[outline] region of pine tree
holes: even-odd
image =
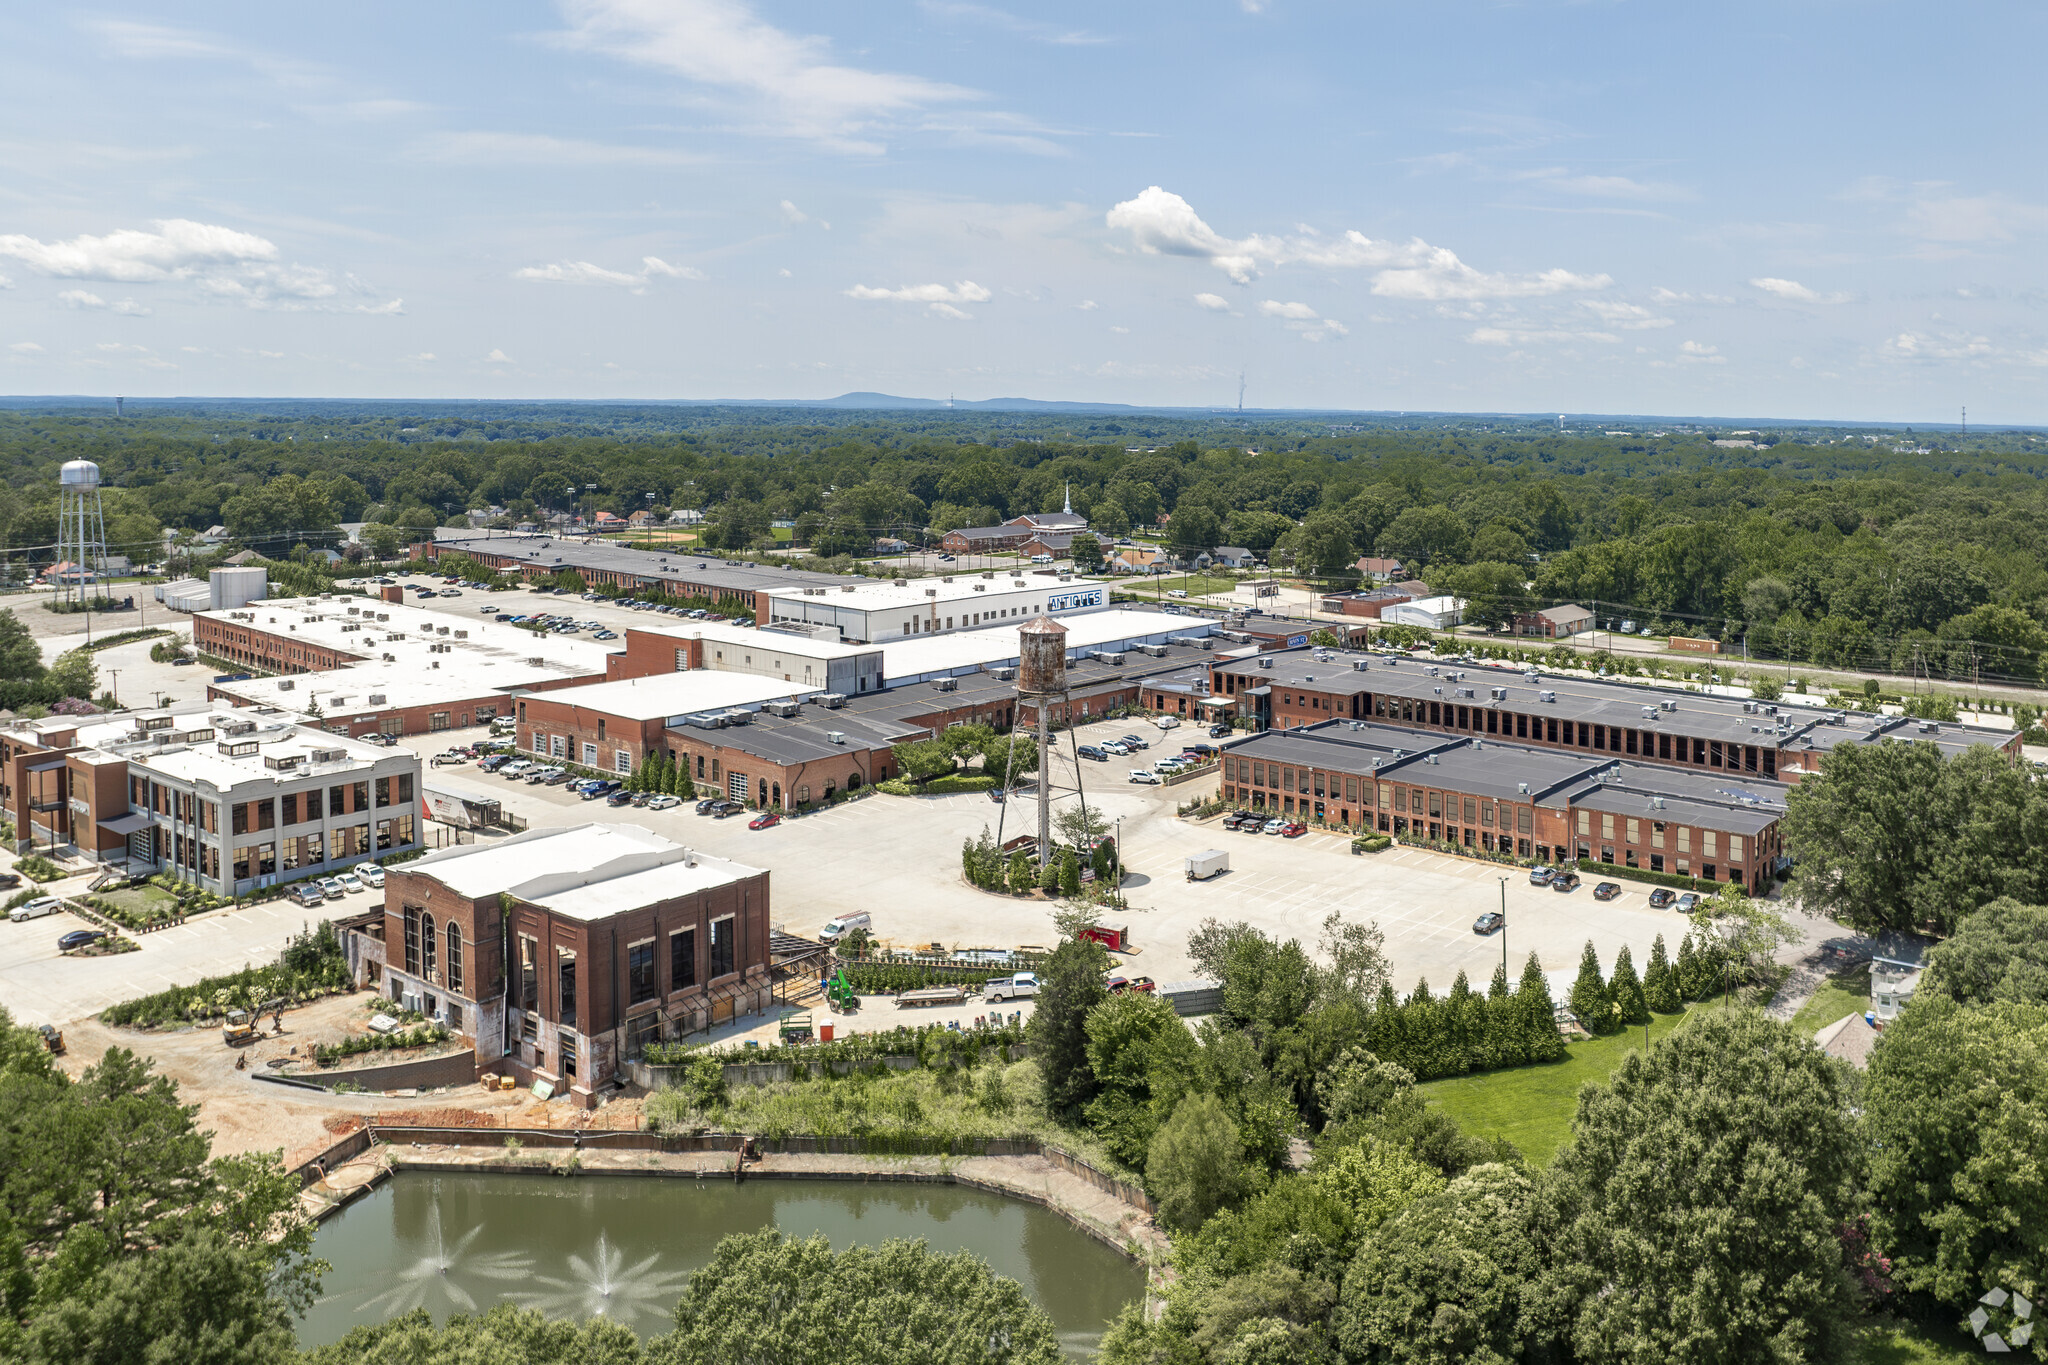
[[[1525,1050],[1518,1022],[1518,1005],[1512,993],[1505,963],[1496,964],[1484,1002],[1482,1060],[1477,1064],[1488,1069],[1518,1065],[1525,1060]]]
[[[1578,975],[1571,989],[1568,1000],[1569,1008],[1588,1032],[1598,1035],[1614,1031],[1609,991],[1601,972],[1596,950],[1590,938],[1584,948]]]
[[[1064,850],[1059,860],[1059,890],[1062,895],[1070,897],[1079,896],[1081,889],[1079,854],[1072,848]]]
[[[1365,1030],[1367,1048],[1383,1060],[1407,1066],[1407,1055],[1405,1021],[1401,1006],[1389,982],[1383,981]]]
[[[1668,958],[1664,939],[1661,933],[1655,937],[1643,983],[1645,1001],[1649,1009],[1657,1013],[1670,1014],[1682,1008],[1676,980]]]
[[[1010,891],[1016,894],[1028,893],[1036,884],[1036,869],[1026,852],[1021,848],[1014,851],[1010,858],[1007,881]]]
[[[1689,932],[1681,941],[1676,964],[1674,985],[1681,1000],[1698,999],[1699,965],[1692,938]]]
[[[1567,1048],[1557,1026],[1554,1001],[1538,957],[1532,951],[1527,960],[1518,985],[1515,1001],[1518,1010],[1523,1057],[1526,1062],[1533,1063],[1561,1060],[1566,1054]]]
[[[1626,944],[1618,950],[1609,987],[1610,1000],[1620,1011],[1615,1017],[1621,1025],[1640,1025],[1648,1022],[1649,1014],[1644,991],[1633,966],[1631,953]]]
[[[1442,1070],[1442,1054],[1444,1050],[1444,1033],[1441,1007],[1434,998],[1426,978],[1420,978],[1403,1007],[1401,1017],[1406,1038],[1407,1060],[1403,1063],[1421,1080],[1437,1079],[1446,1073]]]
[[[1484,998],[1473,991],[1462,969],[1455,979],[1445,1005],[1451,1056],[1455,1068],[1454,1075],[1482,1068],[1485,1064],[1486,1039],[1486,1015]]]
[[[982,877],[981,870],[976,854],[976,848],[974,840],[970,838],[963,840],[962,855],[962,865],[963,875],[970,884],[980,886]]]

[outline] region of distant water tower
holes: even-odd
[[[1038,754],[1038,856],[1041,867],[1051,858],[1051,830],[1050,713],[1053,700],[1067,701],[1066,648],[1067,629],[1043,613],[1019,627],[1020,653],[1016,692],[1019,701],[1030,700],[1036,705]]]
[[[60,470],[60,495],[57,554],[59,564],[69,566],[56,574],[56,600],[84,602],[99,594],[98,581],[106,571],[108,559],[101,498],[101,470],[97,464],[83,459],[66,462]]]

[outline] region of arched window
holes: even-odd
[[[445,927],[446,943],[447,985],[451,990],[461,990],[463,986],[463,961],[460,928],[456,922],[450,920]]]
[[[847,790],[851,791],[859,789],[862,784],[862,780],[860,774],[856,772],[849,777],[847,784]]]
[[[423,913],[421,919],[421,933],[423,952],[423,975],[429,982],[435,979],[438,946],[435,922],[430,913]]]

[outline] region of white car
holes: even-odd
[[[1282,832],[1291,822],[1283,818],[1274,818],[1266,821],[1261,828],[1263,834],[1276,835]]]
[[[385,873],[381,866],[374,864],[362,864],[353,871],[367,887],[382,889],[385,883]]]
[[[337,879],[348,894],[361,893],[365,888],[365,883],[353,870],[341,874]]]
[[[1160,730],[1168,730],[1180,727],[1180,721],[1176,716],[1166,715],[1157,718],[1154,723]]]
[[[339,900],[344,898],[347,893],[346,888],[338,877],[331,877],[319,881],[318,886],[327,900]]]
[[[508,779],[521,776],[531,771],[536,765],[528,760],[515,760],[497,769],[497,776]]]
[[[1028,972],[988,980],[984,986],[984,1002],[995,1002],[1036,997],[1038,989],[1038,979],[1035,973]]]
[[[681,799],[671,794],[660,794],[651,799],[645,808],[651,810],[666,810],[682,805]]]
[[[1115,756],[1125,756],[1132,752],[1131,747],[1123,742],[1118,740],[1103,741],[1098,747],[1105,753]]]
[[[1129,771],[1129,782],[1135,784],[1146,784],[1155,785],[1160,784],[1161,780],[1159,776],[1151,770],[1140,769]]]
[[[1168,597],[1176,599],[1187,599],[1188,593],[1184,590],[1178,589],[1168,590]]]
[[[39,897],[14,908],[9,914],[9,921],[19,923],[53,914],[63,909],[62,901],[54,897]]]

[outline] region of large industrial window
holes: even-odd
[[[423,969],[422,974],[429,980],[435,979],[437,960],[437,928],[433,915],[423,913],[420,920],[420,937],[423,954],[422,965]]]
[[[628,1005],[636,1005],[654,999],[657,994],[654,941],[648,941],[630,945],[628,951]]]
[[[530,1017],[538,1008],[537,969],[537,941],[530,936],[520,935],[518,940],[519,946],[519,1006]]]
[[[463,967],[462,944],[459,927],[455,922],[450,921],[445,925],[447,984],[450,989],[459,990],[463,988]]]
[[[671,934],[669,939],[671,963],[670,968],[670,991],[678,991],[697,985],[697,961],[694,929],[685,929]]]
[[[387,777],[375,778],[376,806],[381,809],[392,804],[391,787],[391,780]]]
[[[735,918],[728,916],[713,921],[710,926],[710,979],[715,980],[734,973],[735,967]]]
[[[559,999],[558,1023],[574,1028],[577,1022],[576,973],[576,954],[557,947]]]
[[[404,965],[407,973],[416,976],[420,974],[420,908],[408,906],[404,908]]]

